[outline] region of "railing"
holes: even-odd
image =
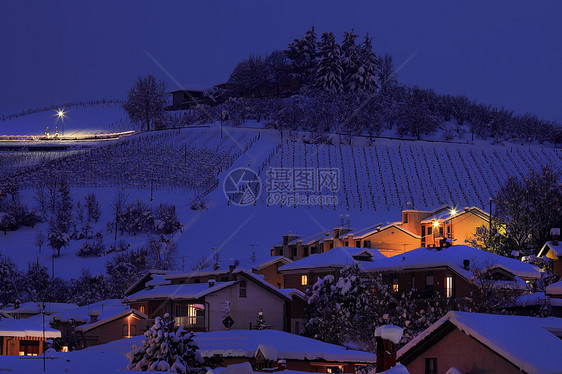
[[[205,327],[205,317],[201,316],[196,317],[194,316],[186,316],[184,317],[175,317],[174,322],[175,326],[177,327],[182,326],[193,329],[195,328],[200,329],[204,329]]]

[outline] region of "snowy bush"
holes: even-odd
[[[132,351],[126,355],[130,361],[125,370],[144,371],[168,371],[176,373],[205,373],[204,361],[200,354],[198,346],[193,340],[194,334],[186,332],[182,325],[174,332],[174,322],[166,312],[164,319],[156,317],[154,325],[144,334],[145,338],[142,347],[134,346]]]
[[[86,241],[77,253],[77,256],[84,257],[100,257],[105,254],[105,247],[101,239],[102,238],[97,238],[93,241]]]

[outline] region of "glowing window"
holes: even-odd
[[[452,275],[447,275],[445,280],[446,286],[446,297],[448,298],[452,298],[453,296],[453,279]]]
[[[306,275],[302,275],[301,278],[301,285],[308,285],[308,276]]]

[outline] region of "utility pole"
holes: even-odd
[[[250,258],[252,266],[254,265],[256,260],[256,256],[255,247],[259,245],[256,244],[250,244],[249,246],[252,248],[251,259]]]
[[[491,197],[490,196],[489,203],[489,242],[488,247],[491,247],[492,241],[492,206],[493,198]]]

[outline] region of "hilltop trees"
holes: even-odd
[[[321,41],[319,44],[319,56],[318,67],[316,73],[316,81],[315,86],[319,89],[333,93],[340,93],[343,89],[343,76],[344,72],[342,66],[342,62],[340,58],[341,51],[340,46],[336,43],[334,34],[331,32],[326,32],[322,34]]]
[[[128,98],[123,107],[128,114],[131,121],[140,124],[142,128],[146,131],[153,129],[161,125],[164,117],[164,109],[166,105],[166,85],[164,81],[157,81],[153,75],[149,74],[148,76],[138,78],[136,84],[129,91]]]

